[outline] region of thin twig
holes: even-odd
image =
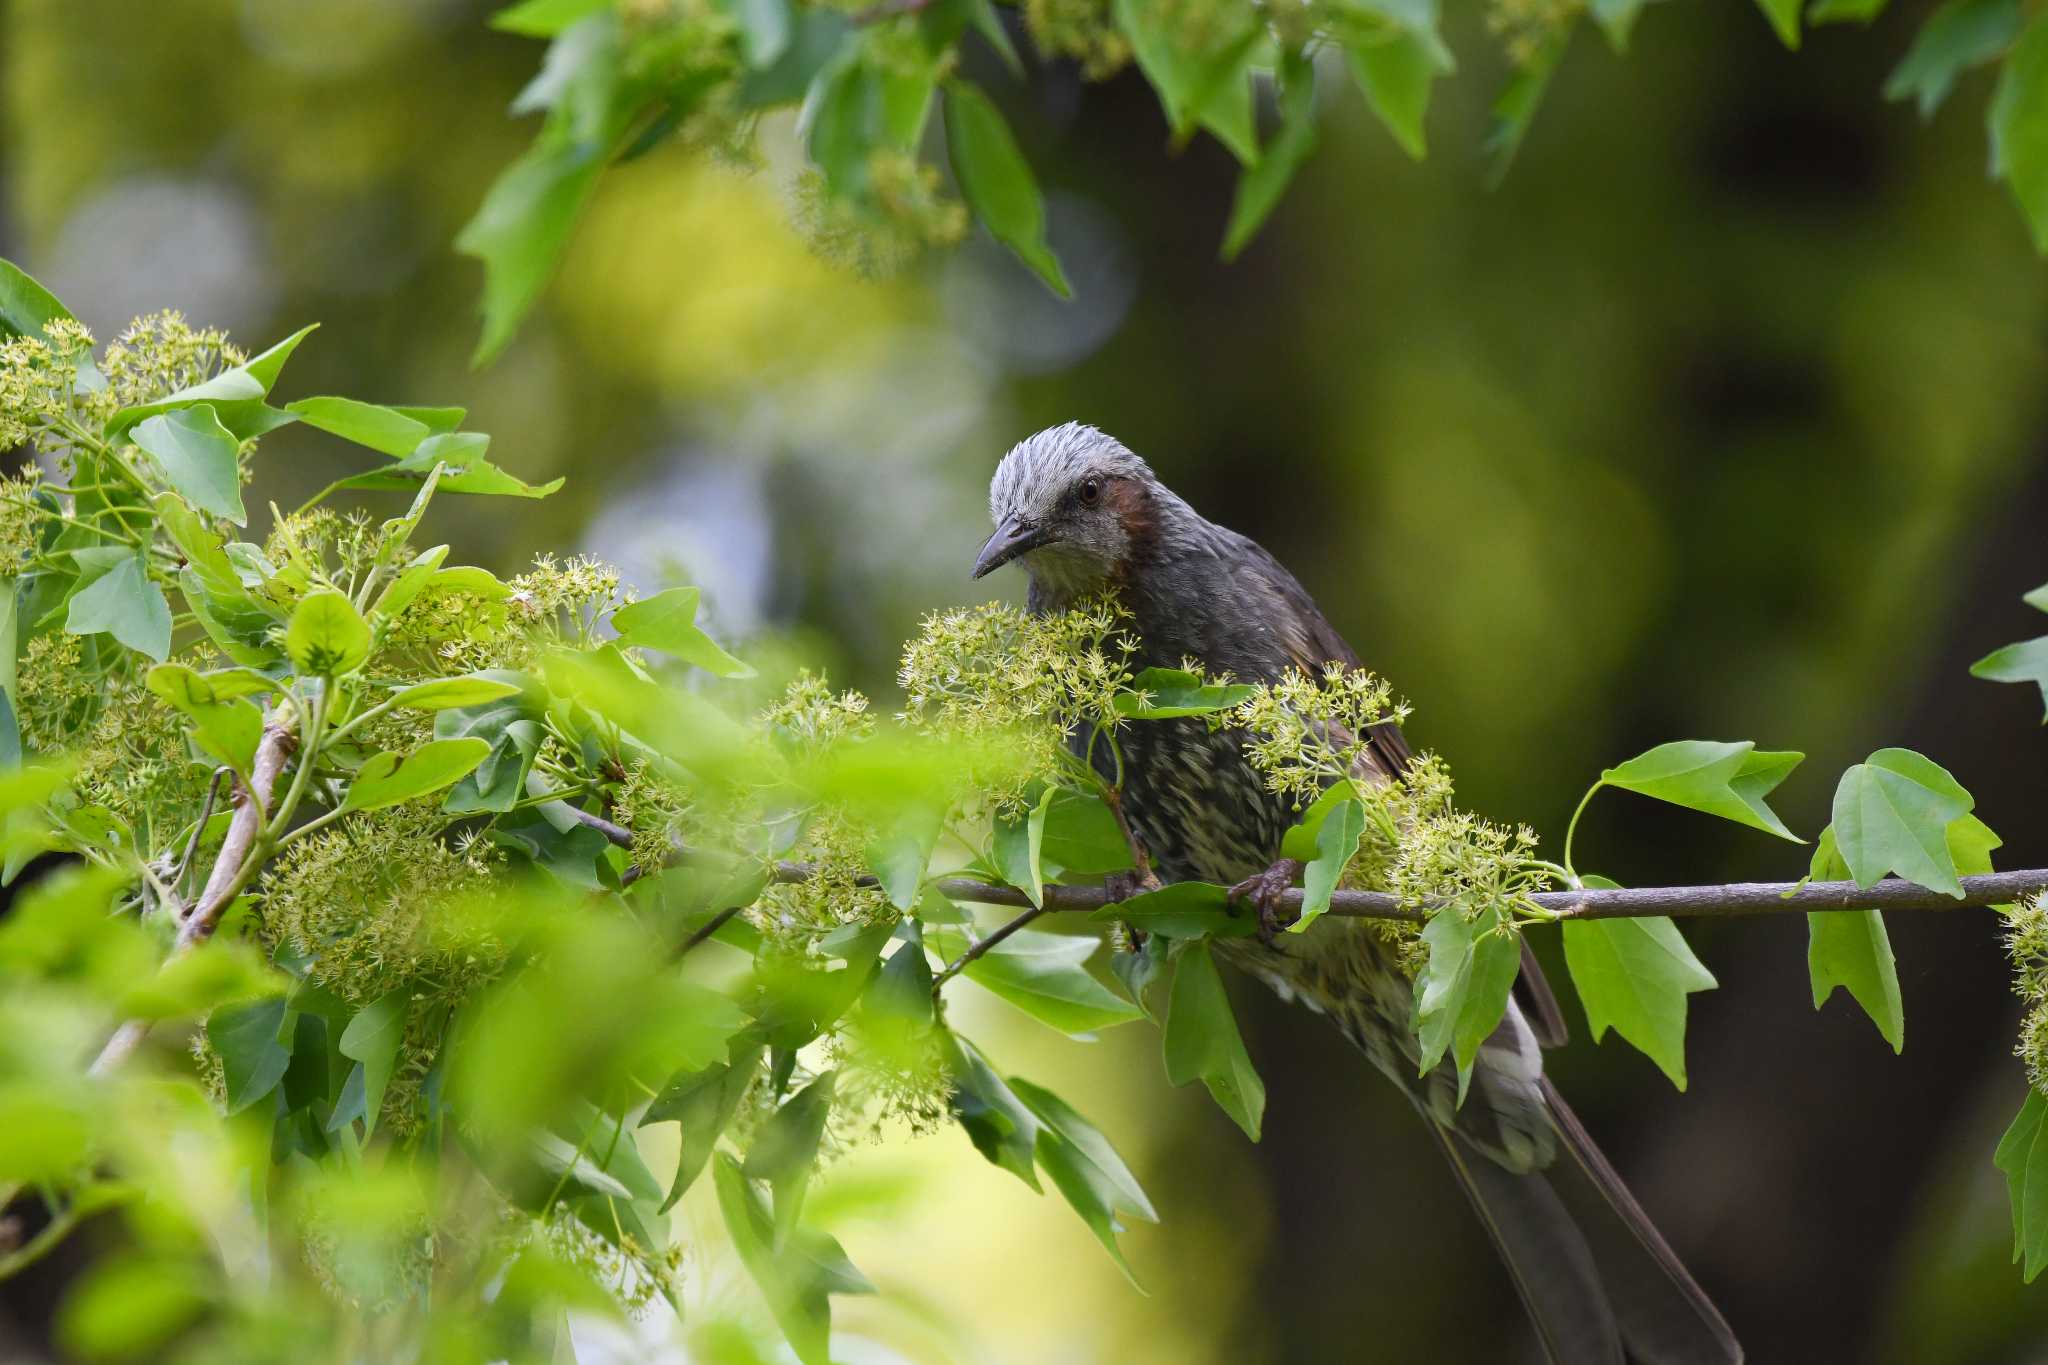
[[[623,827],[603,817],[570,805],[569,812],[576,820],[604,835],[610,843],[621,848],[631,849],[634,842],[632,833]]]
[[[1034,907],[1017,916],[976,942],[934,977],[932,993],[935,999],[946,983],[972,962],[1046,912],[1046,907]]]
[[[719,912],[709,921],[691,934],[676,950],[675,957],[679,958],[690,952],[702,943],[713,936],[744,907],[733,906]]]
[[[203,837],[206,826],[210,822],[223,779],[233,776],[233,766],[224,764],[214,769],[193,833],[171,879],[173,890],[181,887]]]
[[[1939,911],[2001,905],[2048,889],[2048,869],[2029,869],[1960,878],[1963,896],[1959,898],[1890,877],[1864,889],[1851,882],[1784,882],[1540,892],[1528,899],[1560,920],[1644,917],[1729,917],[1870,909],[1901,911]],[[1341,917],[1382,918],[1420,921],[1427,918],[1431,907],[1404,904],[1386,893],[1340,889],[1332,894],[1329,913]],[[1026,893],[1014,887],[957,877],[938,879],[933,885],[949,899],[1023,908],[1032,906]],[[1116,900],[1105,888],[1046,884],[1043,907],[1049,911],[1095,911]],[[808,881],[814,870],[809,863],[783,862],[775,866],[774,881],[789,883]],[[1277,897],[1276,909],[1299,911],[1303,892],[1295,887]],[[862,878],[860,885],[874,885],[874,878]]]
[[[243,787],[238,778],[234,794],[235,812],[204,889],[182,919],[171,954],[173,958],[190,951],[211,936],[224,912],[254,875],[261,860],[254,855],[265,830],[271,793],[298,741],[292,725],[274,719],[267,723],[256,751],[248,787]],[[117,1029],[90,1068],[90,1075],[106,1075],[115,1069],[140,1046],[151,1026],[147,1020],[128,1020]]]

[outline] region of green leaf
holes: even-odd
[[[520,688],[519,693],[478,705],[444,710],[435,716],[435,735],[440,740],[478,738],[490,745],[487,756],[451,790],[443,808],[451,813],[509,812],[525,794],[526,780],[540,748],[543,689],[526,675],[512,670],[483,670],[477,676],[502,681]]]
[[[1959,897],[1962,893],[1947,842],[1947,827],[1972,809],[1975,801],[1945,769],[1913,751],[1888,747],[1844,772],[1834,797],[1833,818],[1837,848],[1857,885],[1868,888],[1890,871],[1925,887]]]
[[[1356,852],[1366,822],[1363,806],[1356,801],[1340,801],[1328,814],[1320,826],[1315,857],[1307,863],[1304,873],[1304,897],[1301,915],[1290,928],[1290,932],[1302,932],[1328,909],[1330,900],[1344,869]]]
[[[911,1066],[918,1062],[922,1047],[934,1022],[933,975],[915,921],[904,925],[909,936],[876,974],[863,995],[861,1005],[862,1036],[869,1046],[879,1052],[887,1064]]]
[[[1142,932],[1175,938],[1224,937],[1250,936],[1257,927],[1250,916],[1231,912],[1227,887],[1197,882],[1178,882],[1107,905],[1089,915],[1092,922],[1105,923],[1121,920]]]
[[[54,1326],[66,1359],[100,1361],[164,1359],[175,1338],[205,1316],[217,1292],[214,1281],[193,1258],[122,1251],[92,1262],[68,1289]]]
[[[444,544],[421,552],[383,589],[372,609],[372,617],[391,619],[398,618],[428,585],[446,558],[450,547]]]
[[[674,1120],[679,1123],[680,1149],[678,1165],[672,1184],[659,1212],[672,1208],[699,1175],[756,1076],[764,1046],[757,1040],[747,1044],[735,1038],[730,1045],[731,1061],[685,1073],[671,1080],[641,1119],[641,1126]]]
[[[477,706],[521,693],[519,684],[479,674],[469,674],[456,677],[437,679],[404,688],[391,698],[391,704],[398,708],[431,711]]]
[[[2037,251],[2048,254],[2048,23],[2036,16],[2003,59],[1989,115],[1994,173],[2004,175],[2030,228]]]
[[[434,430],[419,418],[390,407],[342,397],[323,396],[303,399],[285,405],[285,409],[307,425],[393,457],[409,456]]]
[[[289,1038],[286,1000],[280,997],[214,1011],[206,1026],[207,1038],[223,1064],[226,1109],[229,1114],[237,1113],[271,1093],[283,1077],[291,1059],[291,1047],[283,1039]]]
[[[1964,70],[1991,61],[2005,51],[2021,27],[2020,0],[1948,0],[1928,15],[1905,56],[1884,85],[1884,97],[1893,101],[1915,99],[1922,119],[1931,118]]]
[[[1041,847],[1042,861],[1062,868],[1065,873],[1098,874],[1127,870],[1134,866],[1130,848],[1112,812],[1098,795],[1060,790],[1047,808]]]
[[[876,152],[891,149],[914,153],[921,141],[935,85],[930,71],[897,69],[863,56],[859,46],[852,46],[847,60],[827,64],[820,72],[806,103],[806,146],[812,160],[835,192],[859,200],[872,199],[871,160]]]
[[[767,1182],[773,1191],[776,1243],[786,1241],[798,1218],[808,1184],[816,1166],[818,1149],[834,1098],[835,1073],[827,1071],[778,1108],[762,1126],[748,1151],[743,1174],[749,1179]]]
[[[1728,819],[1800,843],[1763,800],[1804,759],[1802,753],[1757,751],[1752,741],[1726,742],[1689,740],[1666,743],[1601,774],[1602,783]]]
[[[241,476],[236,438],[220,422],[212,405],[203,403],[185,409],[159,414],[139,423],[131,433],[134,443],[155,459],[171,487],[197,507],[224,518],[241,527],[248,519],[241,495]]]
[[[945,86],[944,104],[948,148],[954,173],[965,199],[993,235],[1007,246],[1061,298],[1072,297],[1059,262],[1046,240],[1044,204],[1036,182],[999,111],[977,87],[956,79]]]
[[[157,1020],[184,1017],[257,998],[282,995],[290,979],[273,968],[265,957],[249,942],[216,942],[202,951],[174,955],[155,973],[137,980],[120,996],[120,1012],[127,1017]]]
[[[365,1139],[375,1131],[387,1086],[395,1070],[408,1018],[411,991],[402,987],[383,996],[363,1008],[350,1021],[340,1037],[339,1049],[343,1056],[360,1063],[363,1068]]]
[[[357,811],[372,810],[400,804],[448,787],[471,773],[491,753],[491,745],[480,737],[431,740],[406,755],[387,751],[371,756],[358,771],[347,792],[343,809]]]
[[[72,315],[54,295],[12,262],[0,258],[0,339],[11,336],[24,336],[35,339],[42,339],[47,323],[59,320],[75,320]]]
[[[1837,986],[1845,987],[1897,1052],[1903,1052],[1903,1008],[1894,955],[1881,914],[1874,909],[1809,913],[1808,965],[1814,1007],[1819,1010]],[[1838,851],[1832,825],[1822,832],[1810,865],[1810,877],[1817,882],[1847,880],[1849,872]]]
[[[109,440],[116,439],[149,417],[206,403],[214,404],[217,418],[229,430],[245,440],[293,420],[292,415],[268,408],[261,400],[270,392],[288,358],[317,324],[302,329],[239,366],[224,370],[207,380],[156,401],[119,410],[106,424],[105,432]]]
[[[841,54],[844,39],[852,27],[847,16],[837,9],[807,5],[798,8],[792,39],[780,56],[764,69],[747,71],[740,84],[739,97],[741,107],[752,110],[800,100],[826,65]]]
[[[2035,683],[2040,689],[2048,706],[2048,635],[2028,641],[2009,645],[1994,651],[1970,665],[1970,673],[1977,678],[2004,683]],[[2044,724],[2048,724],[2048,712],[2044,712]]]
[[[1492,107],[1492,122],[1484,146],[1491,163],[1488,174],[1489,185],[1497,186],[1505,176],[1541,104],[1549,82],[1565,52],[1576,25],[1575,20],[1567,19],[1552,30],[1518,69]]]
[[[873,1288],[851,1265],[838,1243],[826,1235],[802,1228],[786,1247],[777,1247],[774,1223],[736,1161],[722,1153],[712,1167],[719,1205],[735,1247],[801,1365],[830,1365],[830,1293],[873,1293]]]
[[[1348,64],[1372,111],[1408,155],[1420,161],[1426,153],[1424,122],[1434,80],[1454,66],[1447,51],[1432,35],[1412,31],[1392,30],[1346,44]]]
[[[619,609],[611,618],[622,644],[653,649],[673,656],[722,678],[753,677],[754,670],[722,649],[695,624],[701,590],[695,587],[672,588]]]
[[[1614,51],[1618,53],[1625,53],[1635,23],[1639,16],[1646,0],[1589,0],[1588,11],[1601,27]]]
[[[605,149],[586,142],[538,142],[502,173],[489,190],[477,212],[456,237],[456,249],[483,262],[486,274],[482,304],[483,329],[471,363],[481,367],[502,351],[550,278],[605,162]]]
[[[1264,24],[1252,6],[1223,6],[1213,13],[1214,22],[1190,26],[1167,0],[1114,0],[1112,13],[1130,43],[1138,65],[1158,94],[1176,138],[1186,138],[1197,125],[1210,131],[1246,166],[1259,160],[1250,106],[1250,68],[1264,36]]]
[[[1295,825],[1289,828],[1283,837],[1282,856],[1306,863],[1316,857],[1322,826],[1329,814],[1345,801],[1362,803],[1361,793],[1349,779],[1340,779],[1322,791],[1315,801],[1304,810]]]
[[[1311,156],[1316,145],[1314,67],[1305,55],[1291,52],[1285,55],[1279,74],[1280,127],[1262,151],[1258,164],[1240,175],[1221,254],[1224,261],[1234,261],[1266,222],[1301,165]]]
[[[1049,1126],[1038,1129],[1034,1145],[1034,1158],[1135,1287],[1139,1285],[1116,1240],[1123,1226],[1116,1220],[1118,1188],[1079,1148]]]
[[[1201,1079],[1213,1097],[1255,1143],[1260,1137],[1266,1090],[1247,1053],[1207,941],[1190,941],[1178,958],[1163,1042],[1166,1074],[1170,1083],[1180,1086]]]
[[[302,674],[334,677],[352,672],[367,659],[371,644],[371,629],[349,599],[337,590],[325,589],[308,594],[297,603],[287,626],[285,644],[288,656]]]
[[[1802,0],[1757,0],[1758,7],[1769,21],[1786,49],[1797,51],[1800,44],[1800,11]]]
[[[1855,23],[1867,25],[1882,13],[1889,0],[1814,0],[1807,10],[1806,19],[1810,25],[1817,26],[1832,23]]]
[[[529,37],[552,38],[583,19],[611,8],[615,0],[523,0],[494,13],[488,22],[492,28]]]
[[[1048,787],[1021,820],[1005,815],[996,818],[992,834],[992,853],[997,871],[1009,885],[1024,891],[1034,906],[1042,906],[1044,881],[1042,863],[1044,834],[1049,805],[1055,790]]]
[[[1567,920],[1562,928],[1567,964],[1586,1011],[1594,1040],[1598,1042],[1610,1026],[1658,1064],[1679,1090],[1686,1089],[1684,1041],[1688,994],[1717,986],[1713,975],[1700,963],[1673,922],[1664,917]],[[1585,886],[1613,888],[1616,884],[1602,877],[1583,877]]]
[[[2030,1284],[2048,1262],[2048,1100],[2031,1088],[2016,1118],[2001,1139],[1994,1156],[1994,1164],[2006,1174],[2014,1231],[2014,1262],[2023,1262],[2023,1278]]]
[[[1426,1075],[1450,1052],[1458,1073],[1458,1103],[1463,1104],[1477,1051],[1502,1021],[1520,962],[1520,937],[1505,926],[1499,909],[1491,906],[1469,920],[1453,905],[1433,914],[1421,934],[1429,957],[1416,983],[1415,1026],[1420,1045],[1419,1074]]]
[[[790,0],[724,0],[724,7],[738,25],[743,58],[750,69],[770,67],[788,49],[793,32],[794,22]]]
[[[942,1035],[953,1086],[951,1101],[953,1112],[975,1147],[992,1163],[1014,1174],[1035,1191],[1041,1190],[1035,1171],[1036,1139],[1041,1123],[971,1043],[949,1032]]]
[[[925,875],[943,824],[940,812],[930,807],[910,804],[904,808],[867,850],[868,860],[893,905],[908,912],[918,904]]]
[[[1128,689],[1115,695],[1113,704],[1118,714],[1135,719],[1160,719],[1205,715],[1231,709],[1256,695],[1258,688],[1243,684],[1206,683],[1194,673],[1179,669],[1147,668],[1135,678]]]
[[[1072,1146],[1097,1171],[1113,1194],[1110,1204],[1115,1211],[1156,1224],[1160,1219],[1143,1189],[1107,1137],[1056,1094],[1015,1075],[1008,1082],[1014,1092],[1043,1124]]]
[[[1141,1017],[1142,1012],[1094,977],[1084,966],[1101,946],[1097,938],[1040,932],[1026,929],[1013,934],[966,966],[963,975],[1035,1019],[1069,1035],[1089,1033]],[[934,929],[931,942],[943,958],[954,959],[967,949],[965,939],[949,930]]]
[[[127,555],[70,599],[65,628],[68,633],[80,635],[110,633],[119,643],[161,662],[169,655],[172,623],[169,604],[162,590],[148,575],[143,557]]]
[[[207,750],[245,775],[251,771],[263,726],[262,712],[245,698],[250,679],[257,679],[267,689],[275,685],[248,670],[228,670],[221,674],[200,674],[181,664],[164,663],[152,668],[144,681],[150,691],[193,721],[194,735]]]

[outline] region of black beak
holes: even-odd
[[[971,571],[971,578],[978,579],[1022,554],[1048,543],[1056,538],[1043,529],[1026,523],[1012,516],[998,527],[981,549]]]

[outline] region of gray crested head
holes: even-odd
[[[1085,591],[1115,578],[1154,526],[1161,500],[1172,498],[1156,481],[1148,465],[1119,441],[1091,426],[1072,421],[1037,433],[1014,446],[998,466],[990,487],[990,514],[996,528],[975,562],[972,575],[977,578],[1012,560],[1019,560],[1037,582],[1063,593]]]

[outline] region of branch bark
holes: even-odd
[[[1990,907],[2048,890],[2048,869],[2029,869],[1962,877],[1960,898],[1891,877],[1861,889],[1853,882],[1756,882],[1690,886],[1567,890],[1536,893],[1529,899],[1560,920],[1647,917],[1709,918],[1858,910],[1935,911]],[[1333,892],[1328,913],[1342,917],[1425,920],[1431,908],[1403,904],[1387,893],[1342,889]],[[934,885],[950,899],[1026,909],[1034,908],[1025,893],[1014,887],[967,878],[940,878]],[[1044,887],[1045,911],[1094,911],[1119,899],[1105,888],[1049,884]],[[631,845],[630,833],[603,819],[577,809],[575,816],[624,848]],[[776,864],[772,878],[785,884],[806,881],[814,874],[812,864],[786,861]],[[1276,909],[1299,912],[1304,892],[1295,887],[1281,894]],[[875,877],[861,877],[860,886],[878,885]]]
[[[203,891],[183,915],[171,955],[173,959],[191,950],[211,936],[223,914],[253,875],[261,860],[254,856],[268,820],[270,800],[275,785],[298,741],[292,724],[274,718],[267,722],[254,758],[248,786],[236,781],[233,797],[236,809]],[[140,1046],[151,1026],[148,1020],[127,1020],[116,1030],[89,1070],[94,1076],[109,1074]]]

